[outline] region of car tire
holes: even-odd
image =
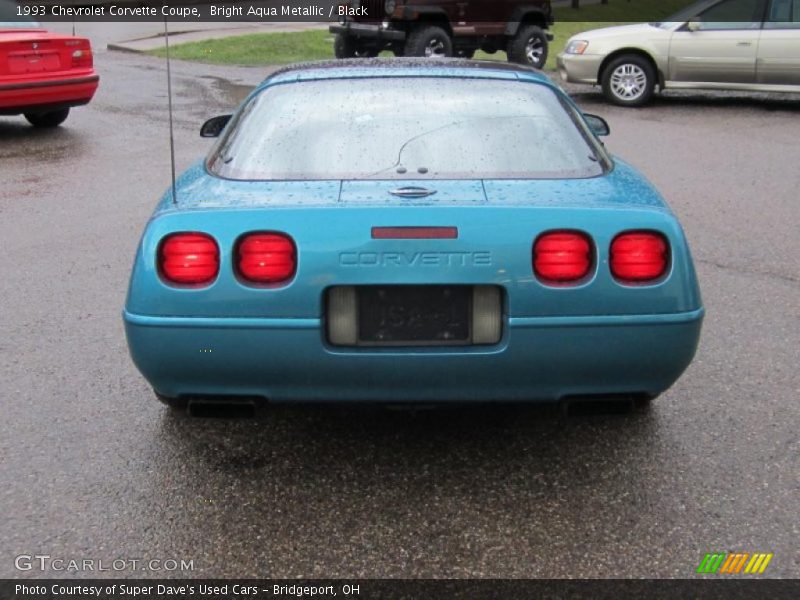
[[[53,128],[58,126],[64,122],[69,115],[70,109],[65,107],[64,109],[40,113],[25,113],[25,117],[31,125],[37,128]]]
[[[354,39],[343,34],[336,34],[334,41],[334,51],[335,57],[339,59],[358,58],[370,58],[378,55],[378,50],[374,48],[363,46],[359,46]]]
[[[542,28],[535,25],[525,25],[519,28],[517,33],[509,42],[507,48],[508,61],[531,66],[538,69],[543,69],[547,61],[548,55],[548,40]]]
[[[410,57],[428,57],[433,58],[453,56],[453,48],[452,41],[448,33],[440,27],[434,26],[421,26],[411,32],[407,39],[404,54]]]
[[[635,54],[627,54],[614,59],[606,66],[601,76],[601,83],[603,92],[607,99],[617,105],[629,107],[637,107],[646,104],[652,97],[656,83],[656,73],[652,64],[645,57]]]
[[[158,392],[154,390],[154,394],[159,401],[173,410],[178,411],[186,410],[188,407],[188,400],[184,397],[171,397],[163,395]]]

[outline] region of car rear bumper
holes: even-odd
[[[342,24],[336,24],[329,27],[329,33],[340,34],[360,38],[381,41],[402,41],[407,37],[404,31],[388,28],[384,28],[379,25],[375,25],[363,24],[349,21]]]
[[[33,81],[23,81],[0,83],[0,113],[7,114],[17,114],[45,108],[52,109],[86,104],[91,100],[95,93],[99,84],[99,76],[94,74],[75,77],[42,79]]]
[[[308,401],[371,401],[394,402],[437,401],[556,401],[566,397],[616,394],[657,395],[674,383],[691,361],[697,347],[704,312],[702,308],[691,312],[671,314],[587,317],[515,317],[507,319],[502,341],[492,347],[397,349],[343,349],[330,347],[325,343],[321,319],[209,318],[154,317],[123,313],[129,348],[135,364],[154,388],[164,396],[259,396],[275,402]]]
[[[598,82],[600,67],[604,58],[604,55],[583,55],[560,53],[557,57],[557,67],[562,80],[566,82],[574,83],[595,84]]]

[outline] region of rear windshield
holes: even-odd
[[[574,109],[544,85],[498,80],[411,77],[401,78],[338,79],[276,85],[253,97],[227,129],[208,159],[209,170],[223,178],[250,180],[534,178],[583,178],[602,175],[606,158]]]

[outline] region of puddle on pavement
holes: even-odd
[[[212,80],[214,87],[220,92],[234,105],[240,104],[252,90],[254,86],[250,85],[237,84],[223,78],[214,76],[204,76],[203,78]]]

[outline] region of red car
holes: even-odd
[[[85,38],[47,32],[35,22],[18,14],[16,5],[0,0],[0,115],[14,115],[23,114],[34,127],[57,127],[67,118],[71,107],[86,104],[92,99],[98,86],[99,78],[93,67],[93,57],[90,41]]]

